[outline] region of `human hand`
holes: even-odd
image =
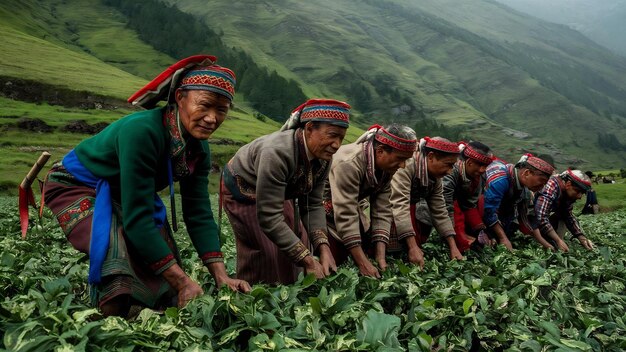
[[[458,248],[455,247],[450,249],[450,259],[453,260],[462,260],[464,259]]]
[[[181,308],[185,306],[190,300],[203,294],[204,293],[201,287],[184,273],[181,267],[177,264],[173,264],[161,274],[173,289],[177,291],[178,301],[178,307]]]
[[[507,248],[509,251],[513,251],[513,248],[511,243],[508,238],[504,237],[506,238],[502,238],[499,240],[500,244]]]
[[[569,252],[569,248],[566,243],[562,240],[558,240],[560,241],[557,241],[557,245],[558,249],[565,253]]]
[[[195,282],[193,280],[189,279],[187,283],[178,290],[178,308],[183,308],[190,301],[194,298],[200,296],[204,294],[204,292],[200,286]]]
[[[305,274],[312,274],[318,279],[324,278],[327,275],[325,275],[323,266],[316,259],[309,255],[303,259],[304,268]]]
[[[422,270],[424,266],[424,258],[423,251],[418,247],[413,247],[415,248],[410,248],[408,251],[408,259],[410,263],[417,265],[419,265]]]
[[[376,278],[380,278],[381,276],[378,270],[372,264],[368,259],[358,266],[358,267],[361,274],[365,276]]]
[[[478,235],[477,239],[479,243],[485,246],[489,246],[492,247],[497,244],[495,240],[490,238],[487,233],[483,230],[481,230]]]
[[[319,245],[320,259],[320,263],[322,267],[324,275],[328,276],[332,272],[336,272],[337,270],[336,262],[328,245],[324,244]]]
[[[250,292],[251,288],[250,284],[247,281],[238,279],[234,279],[227,276],[224,278],[219,279],[221,280],[216,280],[217,287],[221,287],[225,285],[230,289],[233,291],[236,291],[246,293]]]
[[[593,250],[594,248],[594,246],[592,242],[583,235],[581,235],[576,238],[578,239],[582,246],[588,250]]]

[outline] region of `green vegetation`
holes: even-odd
[[[88,307],[87,264],[86,257],[71,248],[53,217],[46,211],[42,224],[32,226],[27,240],[21,240],[15,198],[0,198],[0,328],[3,335],[0,348],[17,351],[65,349],[74,350],[206,350],[219,349],[242,350],[399,350],[428,351],[441,349],[449,351],[483,350],[542,351],[620,351],[626,348],[624,309],[626,303],[624,262],[626,218],[625,211],[581,218],[582,225],[598,249],[589,253],[577,244],[572,244],[570,254],[548,253],[526,238],[516,237],[518,251],[510,253],[501,248],[470,253],[464,262],[449,262],[446,248],[436,241],[425,245],[426,265],[423,271],[395,260],[381,280],[361,277],[352,265],[341,267],[336,275],[319,281],[304,276],[295,285],[271,287],[257,284],[249,295],[216,289],[206,269],[202,266],[183,230],[177,236],[185,270],[202,285],[206,293],[183,309],[171,308],[162,313],[144,309],[135,319],[102,318],[96,310]],[[224,250],[228,268],[232,271],[235,257],[232,233],[226,223]]]

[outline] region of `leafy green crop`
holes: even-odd
[[[0,316],[1,348],[20,351],[104,351],[177,350],[194,351],[217,350],[310,350],[417,351],[444,350],[449,351],[484,350],[537,351],[620,351],[626,349],[626,258],[626,211],[581,218],[581,223],[598,248],[594,253],[585,252],[579,244],[571,244],[571,254],[548,253],[522,237],[513,239],[520,245],[514,254],[500,248],[471,254],[462,262],[447,261],[447,251],[438,242],[425,245],[427,262],[423,271],[395,259],[380,281],[360,276],[352,266],[341,267],[336,275],[319,281],[303,276],[295,285],[271,287],[257,284],[249,295],[214,288],[209,273],[201,266],[182,230],[177,236],[184,259],[183,265],[193,278],[202,283],[207,294],[193,301],[183,309],[170,308],[161,313],[145,309],[132,321],[115,318],[102,318],[98,312],[87,305],[89,298],[86,282],[88,260],[69,246],[53,218],[47,212],[42,222],[33,224],[27,241],[20,240],[15,198],[0,198]],[[228,269],[232,271],[235,255],[231,236],[227,234],[224,246]]]

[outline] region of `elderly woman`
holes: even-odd
[[[572,238],[576,238],[583,247],[589,250],[593,249],[593,244],[585,236],[573,212],[574,203],[590,190],[592,185],[589,177],[579,170],[569,170],[559,174],[551,177],[541,191],[536,194],[535,205],[535,214],[539,229],[543,237],[547,239],[555,247],[564,252],[568,252],[569,248],[564,240],[564,236],[567,229],[571,232]]]
[[[219,285],[226,285],[234,289],[246,291],[250,288],[246,282],[228,278],[220,249],[218,229],[211,210],[208,189],[208,175],[211,164],[207,140],[225,119],[234,96],[235,74],[229,69],[216,65],[214,56],[197,55],[183,60],[173,65],[128,100],[137,105],[151,108],[161,99],[169,100],[166,106],[131,114],[113,123],[98,134],[81,142],[50,170],[44,186],[45,201],[56,216],[70,243],[78,250],[88,254],[90,259],[89,278],[93,303],[98,305],[104,315],[127,316],[132,305],[159,309],[176,304],[181,308],[191,299],[204,293],[202,288],[184,273],[163,204],[156,192],[168,186],[173,197],[173,181],[179,181],[184,222],[199,256]]]
[[[425,137],[420,140],[418,149],[413,156],[407,163],[407,167],[397,173],[391,183],[391,200],[394,222],[390,252],[406,249],[409,261],[420,266],[424,265],[423,253],[420,247],[427,239],[433,225],[449,246],[451,259],[463,259],[457,247],[455,240],[455,231],[447,210],[443,193],[442,178],[450,173],[458,159],[459,153],[458,144],[441,137]]]
[[[478,205],[485,183],[484,175],[488,166],[495,159],[489,147],[482,143],[475,141],[459,143],[460,159],[454,165],[451,173],[443,177],[443,193],[449,215],[453,222],[456,234],[455,241],[460,252],[465,252],[473,242],[477,237],[480,244],[490,244],[490,240],[484,231],[486,227],[483,222],[481,212]]]
[[[351,256],[362,275],[379,278],[380,272],[369,260],[366,254],[373,253],[381,271],[386,269],[385,249],[388,242],[392,216],[389,198],[391,178],[398,169],[405,167],[405,161],[412,156],[417,143],[414,131],[408,127],[394,124],[387,127],[374,125],[355,142],[341,147],[334,158],[324,196],[324,205],[326,209],[331,246],[338,265]],[[370,219],[363,212],[369,202]]]
[[[487,179],[484,196],[484,210],[483,219],[486,226],[488,235],[510,250],[514,250],[509,238],[518,228],[529,234],[544,247],[553,250],[553,246],[546,241],[528,217],[529,209],[530,192],[538,192],[543,188],[555,170],[550,156],[546,155],[541,157],[530,154],[524,154],[516,164],[506,164],[499,160],[492,162],[486,172]]]
[[[322,206],[322,195],[324,183],[327,177],[333,155],[340,147],[349,125],[349,105],[343,102],[327,99],[314,99],[306,102],[294,110],[280,131],[261,137],[242,147],[224,168],[222,190],[224,208],[230,220],[236,238],[237,258],[237,277],[253,283],[282,284],[294,283],[303,267],[306,274],[311,273],[320,278],[330,274],[330,270],[336,270],[335,262],[329,249],[324,210]],[[313,257],[312,253],[319,254],[319,261]]]

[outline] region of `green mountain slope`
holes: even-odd
[[[111,7],[102,5],[96,0],[72,1],[11,1],[0,2],[0,34],[3,39],[0,43],[0,82],[8,87],[22,87],[18,95],[26,101],[19,101],[0,96],[0,192],[15,192],[17,185],[42,150],[52,151],[53,159],[61,158],[72,146],[89,135],[63,132],[62,128],[73,120],[85,120],[90,124],[113,121],[134,110],[124,100],[175,60],[141,41],[136,33],[126,27],[125,17]],[[280,123],[267,119],[263,122],[253,116],[254,111],[239,95],[228,119],[213,137],[213,160],[222,165],[242,145],[257,137],[278,130]],[[40,119],[54,131],[46,133],[16,128],[16,124],[24,118]],[[106,100],[105,108],[89,109],[68,106],[84,106],[81,95],[69,93],[75,89],[95,95],[95,101]],[[65,101],[65,105],[48,105],[35,92],[55,90],[56,100],[78,99],[75,101]],[[346,141],[353,141],[362,131],[355,127],[350,129]],[[2,91],[11,93],[11,88]]]
[[[597,146],[598,133],[614,133],[621,142],[626,141],[626,61],[564,26],[550,24],[519,13],[492,1],[339,0],[335,1],[240,1],[236,2],[181,0],[174,3],[182,10],[200,16],[215,30],[224,32],[224,40],[236,47],[242,48],[257,60],[298,81],[309,94],[341,94],[373,122],[383,120],[418,124],[424,116],[452,125],[462,126],[468,135],[492,144],[501,155],[510,159],[516,158],[523,149],[554,153],[560,165],[585,167],[619,165],[626,163],[623,151],[603,151]]]
[[[626,142],[626,62],[564,26],[550,24],[514,11],[494,1],[410,0],[315,0],[304,2],[291,0],[226,2],[222,1],[180,0],[165,2],[201,19],[227,45],[252,57],[255,63],[297,84],[307,96],[330,96],[347,100],[354,108],[354,114],[362,125],[392,121],[406,123],[421,131],[433,121],[460,129],[464,135],[491,144],[500,156],[513,161],[523,151],[552,152],[560,166],[597,167],[618,167],[626,163],[625,150],[603,150],[598,142],[600,135],[611,134],[606,140]],[[128,23],[129,17],[97,0],[71,0],[21,1],[9,0],[0,4],[0,29],[9,44],[0,43],[0,76],[25,78],[75,89],[79,88],[124,99],[150,77],[175,60],[145,43],[146,33],[136,33]],[[250,116],[254,111],[245,94],[239,94],[236,104],[253,129],[259,121]],[[247,88],[262,93],[264,81],[247,81]],[[360,130],[352,129],[348,140],[353,140]],[[232,138],[239,143],[248,136]],[[147,0],[135,6],[152,2]]]

